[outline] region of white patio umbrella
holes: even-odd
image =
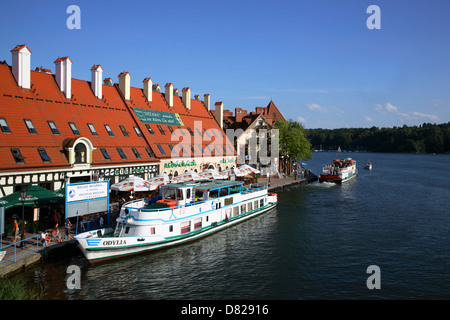
[[[260,173],[260,170],[254,168],[248,165],[244,164],[245,165],[242,165],[238,168],[241,170],[246,173],[245,174],[245,175],[254,173],[256,174]]]
[[[213,169],[208,169],[203,172],[199,173],[200,177],[208,179],[226,179],[227,177],[225,176],[220,174],[217,170]]]
[[[238,168],[228,168],[221,172],[220,174],[226,178],[230,176],[230,175],[234,175],[238,177],[242,177],[246,175],[246,173]]]
[[[118,183],[111,185],[111,190],[124,191],[134,192],[149,191],[151,190],[149,182],[141,178],[136,176],[132,176]]]
[[[188,171],[184,173],[177,176],[172,179],[172,181],[176,183],[179,182],[194,181],[203,179],[199,174],[194,171]]]
[[[155,190],[161,185],[163,185],[169,183],[170,181],[168,174],[164,173],[161,174],[152,178],[148,180],[148,182],[150,185],[150,191]]]

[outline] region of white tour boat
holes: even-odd
[[[356,161],[350,158],[341,159],[333,160],[333,164],[323,167],[322,172],[319,177],[319,182],[331,182],[339,184],[348,181],[357,176],[358,172],[356,168]]]
[[[267,185],[256,185],[244,186],[243,181],[213,180],[202,180],[194,182],[185,182],[164,185],[160,187],[160,196],[128,202],[122,206],[115,230],[111,228],[100,229],[82,233],[75,236],[79,247],[88,261],[93,262],[122,257],[178,245],[201,238],[256,216],[276,206],[277,202],[277,195],[268,192]]]

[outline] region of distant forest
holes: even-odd
[[[336,150],[340,147],[342,151],[359,151],[382,152],[428,153],[450,153],[450,122],[442,124],[436,124],[424,123],[418,126],[407,126],[388,128],[353,128],[331,129],[306,129],[308,139],[309,139],[313,149],[321,150]]]

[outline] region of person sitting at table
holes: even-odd
[[[52,234],[53,240],[57,242],[57,243],[61,243],[62,241],[58,227],[58,225],[57,223],[55,227],[52,231]]]

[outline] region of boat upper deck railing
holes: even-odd
[[[164,211],[170,209],[177,209],[183,207],[201,204],[209,201],[213,199],[218,199],[225,198],[231,196],[235,194],[247,194],[266,189],[268,189],[267,185],[252,184],[250,184],[248,189],[237,193],[232,193],[222,196],[214,198],[206,199],[208,200],[195,201],[181,205],[175,206],[170,207],[166,205],[161,205],[157,207],[155,206],[157,205],[156,201],[149,203],[148,200],[150,198],[139,199],[128,202],[123,205],[123,208],[136,209],[140,211],[149,212],[155,212]],[[150,207],[144,208],[149,205],[155,208],[148,208]]]

